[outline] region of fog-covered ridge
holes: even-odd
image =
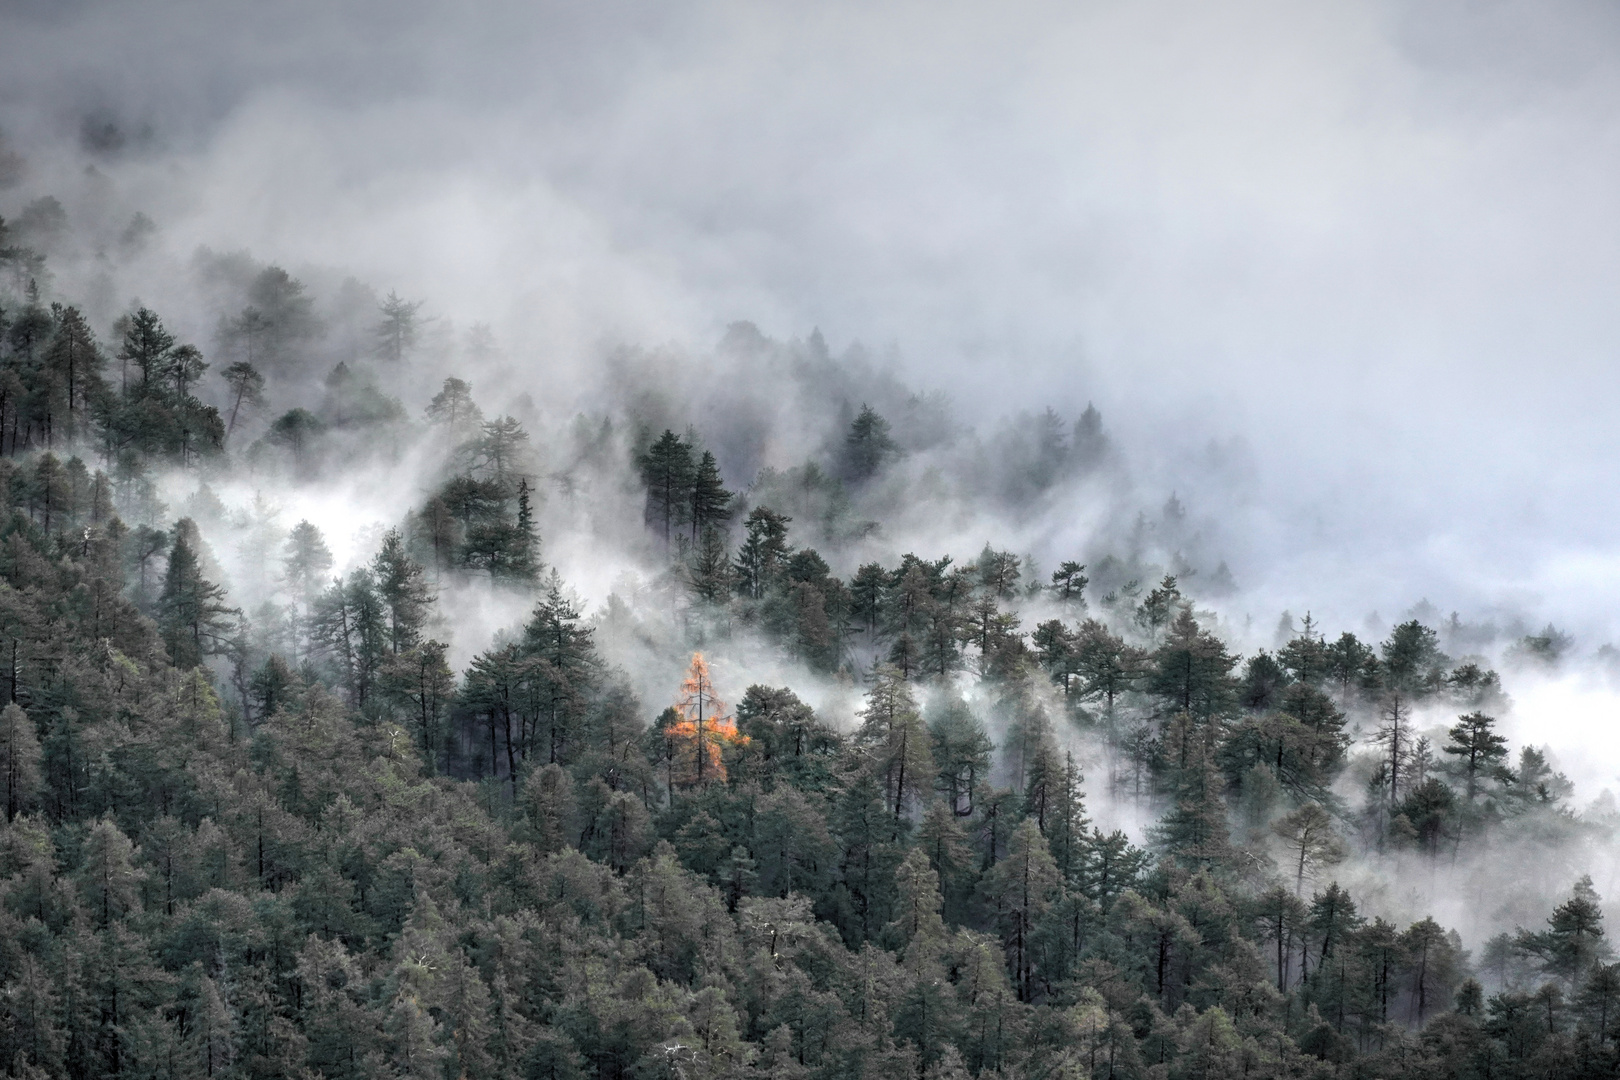
[[[1613,19],[1591,6],[1140,7],[880,8],[439,8],[81,3],[0,11],[0,1068],[9,1076],[818,1077],[1587,1076],[1619,1069],[1620,974],[1603,916],[1619,886],[1612,513],[1600,495],[1616,461],[1600,409],[1611,385]]]

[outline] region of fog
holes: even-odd
[[[542,514],[546,556],[592,604],[654,586],[632,533],[642,506],[605,473],[568,469],[568,422],[607,410],[629,375],[658,384],[672,426],[695,425],[721,457],[732,487],[804,460],[845,417],[796,414],[810,399],[747,380],[754,358],[715,347],[739,319],[796,348],[820,330],[855,396],[941,392],[984,444],[1050,405],[1069,422],[1095,402],[1123,463],[1114,480],[1067,487],[1022,520],[920,491],[968,454],[917,454],[893,482],[895,518],[857,556],[973,554],[985,543],[1054,560],[1109,549],[1175,492],[1189,520],[1151,559],[1185,550],[1206,578],[1227,562],[1239,591],[1213,604],[1236,645],[1269,645],[1283,610],[1376,638],[1418,604],[1499,630],[1491,650],[1550,621],[1574,635],[1580,658],[1620,635],[1612,598],[1620,573],[1612,483],[1620,458],[1604,408],[1620,388],[1612,356],[1620,327],[1620,15],[1597,3],[815,5],[481,5],[477,12],[430,4],[0,2],[0,129],[23,162],[0,197],[7,219],[44,193],[61,198],[72,226],[50,257],[57,291],[89,302],[102,330],[136,299],[160,309],[185,338],[207,343],[224,304],[196,268],[199,247],[283,265],[327,303],[346,276],[427,304],[433,371],[466,373],[485,409],[534,421],[546,466],[586,485],[587,498],[551,497]],[[1612,689],[1598,672],[1509,676],[1512,741],[1547,743],[1586,803],[1620,781]],[[341,569],[367,559],[378,535],[421,499],[426,450],[374,471],[274,489],[283,528],[304,517],[322,523]],[[461,663],[523,613],[521,600],[452,589],[441,604]],[[717,677],[780,675],[769,656],[740,651],[716,664]],[[848,686],[822,685],[806,698],[845,716],[857,703]],[[499,353],[473,357],[462,344],[470,325],[490,326]],[[417,416],[438,379],[389,386]],[[266,484],[238,476],[217,493],[240,509]],[[140,249],[118,247],[137,210],[156,225]],[[221,546],[224,569],[246,582],[253,559]],[[674,684],[667,656],[644,674],[646,687]]]
[[[466,322],[489,322],[551,393],[605,341],[707,343],[740,317],[781,338],[820,328],[830,341],[895,349],[906,375],[983,413],[1050,404],[1072,415],[1093,399],[1156,487],[1211,486],[1198,467],[1208,440],[1242,439],[1252,469],[1219,504],[1240,578],[1274,606],[1337,602],[1361,615],[1428,595],[1444,608],[1508,603],[1563,620],[1594,641],[1615,632],[1592,580],[1613,578],[1612,511],[1596,497],[1616,460],[1595,402],[1613,391],[1616,76],[1614,14],[1597,4],[1141,5],[886,6],[698,5],[684,7],[485,5],[472,17],[427,5],[9,3],[0,48],[3,127],[28,153],[30,172],[8,196],[59,189],[91,159],[119,204],[151,214],[168,251],[246,248],[265,261],[339,267]]]

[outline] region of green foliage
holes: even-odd
[[[485,419],[465,381],[448,377],[426,410],[442,460],[418,509],[335,580],[333,552],[312,520],[252,550],[278,566],[273,601],[242,614],[201,537],[225,508],[199,493],[177,521],[158,499],[168,467],[195,467],[265,399],[279,402],[266,437],[311,473],[353,432],[406,431],[403,410],[359,363],[334,369],[323,402],[299,406],[282,380],[323,332],[300,285],[274,267],[242,272],[247,305],[220,325],[226,422],[197,398],[210,361],[141,308],[119,325],[117,385],[82,314],[33,302],[7,308],[0,397],[0,1067],[15,1076],[836,1077],[1545,1076],[1612,1073],[1620,1054],[1620,983],[1593,883],[1583,878],[1540,927],[1496,938],[1473,965],[1458,936],[1427,916],[1403,926],[1363,915],[1334,870],[1352,849],[1425,873],[1505,839],[1575,835],[1570,784],[1534,746],[1510,749],[1490,714],[1504,702],[1495,673],[1442,656],[1435,632],[1408,620],[1376,652],[1348,633],[1330,643],[1311,621],[1275,651],[1239,657],[1181,591],[1187,576],[1100,557],[1089,564],[1109,594],[1087,618],[1085,565],[1067,560],[1048,578],[1013,551],[868,562],[850,507],[896,481],[897,439],[871,407],[827,440],[820,460],[773,472],[735,498],[696,431],[646,440],[634,463],[669,564],[650,592],[672,608],[664,631],[616,597],[593,619],[556,570],[542,576],[537,525],[551,481],[517,419]],[[1008,439],[1013,503],[1107,461],[1099,416],[1090,408],[1070,434],[1051,410]],[[702,721],[631,691],[702,639],[718,651],[714,682],[738,670],[735,635],[758,635],[786,685],[707,687]],[[494,628],[462,672],[438,590],[477,575],[531,605],[521,626]],[[422,346],[419,306],[389,294],[373,342],[380,357],[404,363]],[[1437,755],[1411,720],[1418,701],[1462,709]],[[1091,810],[1147,822],[1148,849],[1090,822]],[[594,423],[573,444],[609,470],[619,444]],[[735,733],[712,705],[736,695]],[[864,685],[856,729],[838,725]],[[916,418],[889,409],[912,447]],[[1174,498],[1163,527],[1186,529]],[[608,656],[639,656],[627,675]]]

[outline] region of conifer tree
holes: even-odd
[[[568,593],[558,572],[553,568],[544,595],[536,605],[524,630],[524,652],[534,660],[532,680],[539,714],[536,722],[545,729],[547,762],[569,763],[573,750],[571,743],[600,665],[594,647],[594,628],[584,623],[582,609]]]
[[[1305,878],[1322,868],[1343,861],[1347,853],[1333,826],[1332,818],[1321,805],[1313,802],[1306,804],[1275,823],[1272,830],[1285,844],[1296,879],[1296,895],[1301,895]]]
[[[324,576],[333,566],[333,557],[320,530],[305,518],[293,528],[284,546],[283,571],[286,584],[307,605],[324,581]]]
[[[1083,611],[1085,607],[1084,590],[1089,583],[1089,578],[1084,574],[1085,566],[1074,561],[1063,561],[1058,570],[1051,574],[1050,590],[1061,605],[1078,607]]]
[[[1594,965],[1608,960],[1613,955],[1604,931],[1602,907],[1590,876],[1584,875],[1575,884],[1570,898],[1556,908],[1547,922],[1547,929],[1539,932],[1520,931],[1514,943],[1518,948],[1538,958],[1545,973],[1564,980],[1572,994]]]
[[[513,550],[507,558],[507,574],[515,580],[531,582],[538,578],[541,568],[539,553],[540,538],[537,533],[532,504],[530,487],[526,478],[520,480],[517,495],[517,506]]]
[[[145,874],[135,866],[135,848],[129,838],[110,817],[104,817],[92,825],[86,838],[80,882],[81,892],[92,915],[100,927],[107,927],[114,921],[139,910],[139,885]]]
[[[934,772],[928,734],[907,683],[898,670],[881,665],[874,674],[875,682],[867,696],[860,738],[867,751],[870,771],[883,782],[886,800],[895,818],[899,819],[907,804],[919,801],[932,784]]]
[[[1405,769],[1412,755],[1412,741],[1410,708],[1397,692],[1386,697],[1380,712],[1380,724],[1374,734],[1374,742],[1383,748],[1382,766],[1390,804],[1398,802],[1405,778]]]
[[[13,700],[0,711],[0,794],[3,798],[7,823],[14,821],[18,814],[31,807],[37,797],[41,781],[40,770],[41,750],[33,722]]]
[[[845,473],[852,481],[861,482],[870,479],[887,463],[898,456],[899,448],[890,435],[890,424],[869,405],[864,402],[846,437],[845,454]]]
[[[1184,865],[1194,869],[1211,869],[1230,857],[1231,847],[1226,807],[1222,795],[1224,783],[1206,743],[1200,740],[1187,767],[1178,770],[1174,806],[1152,830],[1155,845]]]
[[[389,648],[396,655],[413,647],[417,644],[436,598],[422,566],[409,556],[403,536],[398,529],[390,529],[385,534],[378,552],[372,561],[371,569],[378,597],[386,611]]]
[[[691,528],[691,538],[695,542],[704,530],[720,528],[729,517],[733,494],[724,487],[715,456],[711,451],[704,450],[692,474],[690,504],[687,513]]]
[[[424,768],[430,775],[436,771],[442,739],[441,725],[455,693],[455,678],[445,659],[448,645],[430,639],[391,657],[381,669],[383,689],[403,708],[416,731]]]
[[[1046,810],[1047,823],[1044,830],[1056,867],[1065,886],[1078,889],[1088,872],[1088,857],[1091,847],[1088,831],[1090,823],[1085,810],[1082,772],[1072,752],[1065,752],[1061,779],[1048,794]]]
[[[130,394],[128,366],[133,363],[139,376],[132,396],[139,397],[150,396],[158,392],[169,361],[169,355],[176,343],[174,337],[165,329],[156,313],[142,306],[129,316],[119,356],[124,365],[123,390],[126,395]]]
[[[158,620],[171,658],[176,667],[195,667],[207,656],[224,651],[231,624],[228,616],[240,613],[224,604],[225,590],[203,576],[197,545],[200,541],[195,524],[188,518],[177,523],[158,605]]]
[[[988,778],[994,745],[964,700],[953,696],[947,700],[929,726],[931,752],[937,771],[935,787],[945,798],[945,804],[956,817],[967,817],[974,813],[976,791]]]
[[[791,548],[787,541],[787,527],[792,519],[761,505],[751,511],[746,521],[746,535],[735,559],[739,590],[746,597],[757,600],[764,598],[768,590],[777,584]]]
[[[706,604],[719,605],[731,598],[734,581],[730,554],[718,529],[708,528],[703,531],[693,552],[688,571],[688,580],[692,593]]]
[[[514,417],[507,415],[482,424],[479,436],[464,446],[464,451],[469,455],[471,471],[486,470],[502,491],[510,491],[509,482],[525,454],[530,441],[528,434]]]
[[[70,439],[79,435],[82,419],[88,414],[90,401],[101,392],[101,373],[106,361],[87,322],[77,307],[53,305],[54,332],[45,356],[45,363],[61,380],[66,396],[65,432]]]
[[[411,302],[402,299],[393,290],[378,307],[383,318],[375,325],[376,352],[384,359],[394,363],[398,363],[416,349],[420,333],[418,311],[423,305],[422,301]]]
[[[1458,717],[1458,723],[1449,729],[1447,742],[1442,748],[1443,752],[1454,757],[1456,770],[1462,774],[1466,801],[1471,804],[1476,800],[1482,779],[1487,777],[1504,778],[1507,771],[1503,764],[1508,755],[1507,740],[1495,732],[1495,719],[1477,711]]]
[[[726,714],[726,705],[715,693],[707,664],[701,653],[694,653],[674,707],[680,719],[665,729],[664,736],[671,741],[670,772],[672,786],[703,788],[707,785],[725,781],[727,774],[723,750],[741,740],[735,720]]]
[[[863,626],[869,635],[875,635],[884,615],[882,608],[884,597],[889,585],[889,575],[879,563],[870,563],[860,566],[850,583],[851,606],[850,615],[855,624]]]
[[[1153,655],[1153,665],[1147,679],[1146,689],[1162,698],[1172,709],[1188,713],[1196,717],[1208,717],[1218,714],[1231,703],[1234,687],[1230,672],[1237,662],[1218,637],[1200,627],[1189,609],[1182,608],[1171,623],[1164,642]]]
[[[638,462],[643,482],[647,489],[647,522],[659,524],[666,546],[671,542],[674,527],[683,523],[683,518],[692,502],[694,469],[690,446],[667,428],[660,437],[649,446]]]
[[[226,438],[232,433],[244,406],[255,407],[263,404],[265,380],[263,375],[248,361],[237,361],[226,367],[222,373],[229,390],[231,405],[226,427]]]
[[[983,891],[997,911],[1009,970],[1020,1000],[1033,1001],[1035,985],[1036,928],[1056,897],[1059,889],[1059,875],[1046,842],[1034,821],[1026,819],[1013,831],[1006,856],[997,863],[984,880]]]
[[[1133,617],[1136,624],[1144,630],[1151,642],[1156,643],[1163,628],[1175,621],[1180,613],[1190,613],[1180,591],[1177,579],[1174,575],[1166,575],[1157,587],[1150,591],[1135,611]]]
[[[453,433],[484,423],[482,413],[474,401],[470,384],[459,378],[447,377],[425,410],[427,418],[434,423],[446,425]]]

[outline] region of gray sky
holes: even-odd
[[[1612,482],[1620,461],[1611,427],[1620,280],[1620,13],[1598,2],[1478,3],[650,4],[192,3],[0,1],[0,125],[31,153],[35,172],[10,196],[35,195],[83,166],[71,144],[87,115],[116,119],[128,142],[96,165],[160,222],[173,249],[247,247],[262,259],[341,266],[468,322],[486,320],[547,379],[604,340],[709,342],[738,317],[782,338],[820,326],[832,343],[896,344],[913,382],[948,389],[968,413],[1054,405],[1071,416],[1093,398],[1129,449],[1147,491],[1187,490],[1195,512],[1222,513],[1260,614],[1330,594],[1344,610],[1390,609],[1427,593],[1444,608],[1507,603],[1575,627],[1588,647],[1619,631],[1609,607],[1620,573]],[[1203,447],[1240,437],[1254,474],[1212,480]]]

